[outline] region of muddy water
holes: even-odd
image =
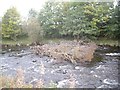
[[[99,46],[99,47],[96,51],[95,56],[93,60],[93,62],[84,64],[79,63],[78,65],[74,65],[69,62],[66,61],[62,62],[56,62],[55,60],[51,59],[48,57],[40,57],[31,53],[32,52],[28,49],[20,51],[16,51],[10,52],[4,54],[0,54],[0,74],[2,75],[11,76],[15,76],[16,74],[16,70],[20,68],[21,67],[24,71],[25,81],[26,83],[30,83],[34,85],[38,80],[42,79],[44,82],[45,87],[49,87],[49,84],[51,81],[55,83],[53,84],[56,84],[56,87],[65,88],[70,87],[70,84],[71,74],[75,81],[75,87],[78,88],[117,88],[119,84],[118,79],[119,75],[118,71],[119,69],[118,65],[120,60],[120,51],[118,47],[103,46]],[[41,65],[44,65],[44,67],[41,67]]]

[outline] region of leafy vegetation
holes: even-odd
[[[16,8],[12,7],[13,8],[8,9],[4,16],[2,18],[2,35],[3,39],[13,39],[11,40],[17,41],[17,37],[18,38],[25,36],[29,38],[31,42],[39,42],[43,40],[45,38],[70,38],[79,39],[83,38],[98,39],[102,37],[110,39],[119,39],[120,37],[120,29],[119,31],[120,25],[120,19],[119,21],[120,13],[120,9],[119,5],[114,6],[113,2],[67,2],[62,2],[52,1],[54,2],[49,1],[45,3],[44,7],[40,12],[36,11],[33,9],[30,10],[28,14],[28,19],[21,21],[20,15],[17,11]]]
[[[32,42],[37,42],[41,41],[41,40],[43,36],[42,37],[43,33],[43,32],[37,19],[38,15],[37,17],[37,11],[36,11],[33,9],[32,8],[29,12],[28,19],[26,22],[27,26],[26,24],[25,28],[23,28],[24,32],[25,30],[27,34],[31,41]]]
[[[2,44],[15,45],[19,43],[20,44],[25,44],[23,45],[31,44],[32,43],[30,39],[31,38],[25,37],[21,38],[18,38],[20,39],[16,41],[8,39],[4,39],[2,40]]]
[[[119,16],[119,6],[115,6],[117,7],[115,9],[114,6],[112,2],[108,2],[104,3],[100,2],[47,2],[45,6],[42,10],[39,15],[39,20],[46,36],[53,37],[61,37],[68,36],[78,38],[86,36],[90,38],[94,37],[98,38],[101,37],[116,38],[120,38],[117,36],[120,36],[118,29],[119,25],[118,23],[120,22],[118,20]],[[117,32],[119,33],[116,33]]]
[[[18,36],[19,36],[21,32],[20,23],[20,15],[17,11],[16,8],[12,7],[13,8],[8,9],[4,16],[3,15],[2,22],[2,37],[5,38],[9,38],[13,40],[16,40]]]

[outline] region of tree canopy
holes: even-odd
[[[40,22],[45,34],[45,36],[54,37],[62,37],[66,36],[75,37],[85,37],[83,36],[92,37],[97,37],[95,38],[102,37],[117,38],[120,34],[118,30],[118,24],[117,20],[119,16],[118,6],[117,5],[115,9],[113,3],[114,2],[46,2],[45,6],[41,11],[39,14],[39,22]],[[117,14],[117,18],[116,16]]]
[[[86,37],[88,38],[95,39],[103,37],[111,39],[112,38],[119,39],[120,37],[120,29],[119,31],[120,25],[120,6],[117,4],[115,7],[113,3],[114,2],[69,2],[47,1],[44,6],[40,12],[36,11],[37,10],[31,9],[29,10],[28,19],[26,22],[27,23],[21,23],[20,19],[20,15],[17,11],[15,7],[13,7],[7,10],[7,11],[2,18],[2,37],[5,38],[9,38],[15,40],[21,33],[22,32],[27,32],[31,38],[36,36],[36,38],[40,36],[44,37],[57,38],[65,37],[78,38]],[[21,24],[23,29],[21,32]],[[34,36],[32,36],[32,33],[34,33]]]
[[[2,18],[2,34],[3,38],[10,38],[14,40],[16,40],[17,36],[19,36],[20,32],[21,32],[20,23],[20,15],[17,11],[15,7],[13,7],[7,10],[7,11]]]

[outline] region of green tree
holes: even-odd
[[[33,9],[29,10],[28,18],[29,17],[30,18],[37,17],[37,11]]]
[[[89,23],[90,21],[89,26],[89,32],[90,30],[89,34],[97,37],[106,37],[108,32],[110,32],[110,27],[108,30],[109,25],[110,26],[109,22],[110,24],[112,14],[113,12],[113,3],[111,2],[103,2],[105,3],[101,2],[91,2],[93,3],[89,3],[84,7],[85,11],[84,9],[85,18],[86,18]]]
[[[39,14],[39,22],[41,23],[41,27],[42,27],[44,31],[44,35],[47,37],[60,37],[60,33],[59,33],[62,28],[62,10],[61,12],[62,8],[62,3],[61,2],[57,2],[53,1],[55,2],[46,2],[45,6],[44,7]]]
[[[110,38],[120,39],[120,2],[118,3],[117,4],[113,10],[112,11],[112,15],[110,19],[109,26],[108,28],[109,32],[107,32],[107,36],[110,36]]]
[[[62,36],[60,37],[66,36],[64,37],[68,36],[77,38],[84,37],[92,38],[106,37],[106,36],[111,38],[120,36],[119,33],[117,33],[119,29],[119,20],[118,22],[119,14],[118,10],[119,11],[118,7],[114,8],[116,9],[114,10],[113,2],[47,2],[45,5],[45,6],[39,14],[39,22],[41,23],[41,27],[42,27],[45,34],[45,36],[53,37],[57,37]]]
[[[27,23],[26,30],[31,41],[34,42],[40,42],[38,41],[42,40],[43,33],[41,27],[40,28],[40,23],[38,22],[38,18],[37,11],[36,11],[33,9],[32,9],[29,11]]]
[[[84,32],[86,28],[85,27],[86,24],[84,19],[83,8],[85,3],[83,2],[66,2],[65,4],[64,2],[63,13],[64,11],[64,16],[65,16],[63,20],[64,20],[63,23],[63,25],[61,33],[63,35],[74,37],[76,38],[77,37],[78,38],[84,36]]]
[[[16,40],[18,36],[19,36],[21,32],[20,21],[20,15],[17,11],[15,7],[13,7],[7,10],[7,11],[2,18],[2,37],[4,38],[8,38],[14,40]]]

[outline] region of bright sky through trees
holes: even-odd
[[[28,15],[28,11],[32,8],[39,11],[42,7],[42,5],[43,5],[45,1],[48,1],[46,0],[0,0],[0,17],[3,16],[7,9],[8,9],[13,6],[17,8],[17,9],[20,13],[22,16],[27,16]]]
[[[6,11],[8,9],[13,6],[17,8],[18,12],[20,12],[21,16],[26,17],[28,15],[28,11],[32,8],[38,11],[40,10],[46,1],[49,1],[47,0],[0,0],[0,17],[2,17]],[[72,1],[70,0],[57,0],[60,1]],[[73,0],[76,1],[87,1],[85,0]],[[112,0],[107,0],[110,1]]]

